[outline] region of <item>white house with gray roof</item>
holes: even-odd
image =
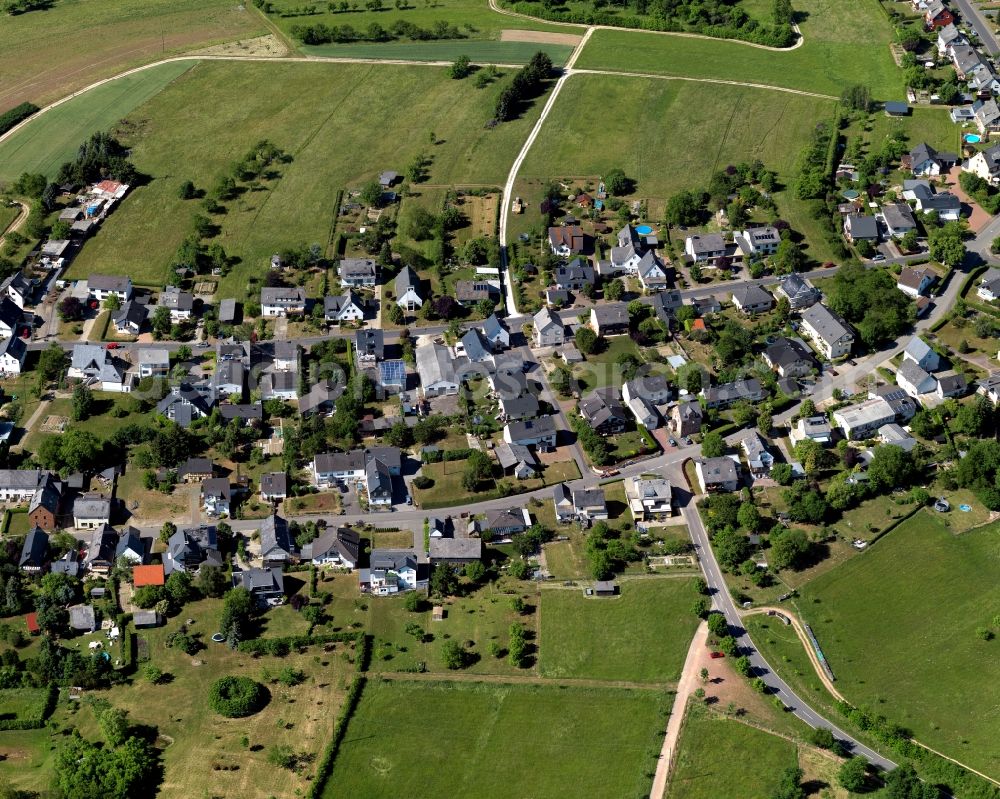
[[[71,361],[66,377],[79,380],[108,392],[127,393],[132,389],[134,375],[126,371],[126,364],[115,357],[113,352],[98,344],[76,344],[72,350]]]
[[[846,356],[850,353],[854,342],[854,333],[848,324],[838,315],[821,303],[816,303],[802,312],[800,330],[827,359],[834,359]]]
[[[349,258],[341,260],[339,268],[339,276],[342,284],[353,287],[374,287],[377,282],[378,271],[376,262],[370,259]]]

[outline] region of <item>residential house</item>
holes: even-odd
[[[1000,144],[996,144],[988,148],[977,152],[963,163],[963,170],[976,175],[994,186],[1000,185]]]
[[[426,589],[428,580],[420,578],[417,553],[413,550],[372,549],[368,576],[371,595],[384,596],[407,591]]]
[[[992,302],[1000,298],[1000,269],[991,266],[982,276],[978,284],[976,294],[978,298],[988,302]]]
[[[7,297],[3,296],[0,300],[0,337],[7,337],[18,336],[21,331],[21,327],[24,321],[24,314],[23,310]]]
[[[135,336],[139,335],[146,321],[148,311],[147,306],[135,300],[130,300],[122,305],[111,317],[116,330],[119,334]]]
[[[629,318],[626,303],[606,303],[593,306],[590,313],[590,327],[600,336],[608,336],[629,333]]]
[[[199,483],[205,480],[210,479],[214,476],[214,465],[210,459],[202,457],[189,457],[186,461],[178,466],[176,470],[178,481],[186,483]]]
[[[989,372],[988,376],[978,381],[977,386],[976,393],[986,397],[995,405],[1000,403],[1000,371]],[[3,481],[0,481],[1,486]]]
[[[505,476],[513,476],[520,480],[529,479],[536,476],[541,469],[541,465],[533,451],[526,446],[518,444],[510,444],[503,441],[497,444],[494,451]]]
[[[304,545],[301,552],[301,559],[317,566],[331,566],[353,570],[357,565],[360,559],[360,536],[353,529],[342,527],[328,527],[323,533],[311,542]]]
[[[299,550],[294,538],[291,533],[287,520],[275,513],[263,520],[259,528],[260,540],[260,555],[264,569],[276,566],[280,567],[298,560]]]
[[[525,532],[531,524],[529,512],[524,508],[513,507],[508,509],[493,510],[486,512],[485,529],[492,533],[494,537],[506,537]]]
[[[906,452],[912,451],[916,446],[918,442],[898,424],[894,423],[890,423],[880,428],[877,432],[879,440],[885,445],[889,445],[898,447]]]
[[[288,494],[288,475],[284,472],[269,472],[262,475],[260,481],[260,492],[262,500],[266,502],[280,502],[287,498]]]
[[[881,209],[883,218],[889,233],[894,239],[900,239],[908,233],[917,229],[916,221],[908,204],[903,202],[885,203]]]
[[[0,342],[0,373],[7,375],[17,375],[21,373],[27,350],[27,345],[21,337],[11,336]]]
[[[261,301],[262,317],[269,318],[295,316],[300,316],[305,313],[306,299],[305,289],[299,287],[263,287],[261,291]]]
[[[400,394],[406,391],[407,381],[406,363],[401,359],[383,360],[378,363],[378,385],[385,394]]]
[[[45,472],[31,499],[28,509],[28,520],[32,527],[48,531],[55,530],[59,525],[59,515],[63,497],[64,485],[55,474]]]
[[[789,437],[794,445],[805,439],[824,445],[832,444],[832,428],[826,415],[816,415],[809,417],[800,417],[790,432]]]
[[[768,225],[745,229],[736,235],[736,243],[747,257],[761,258],[772,255],[776,252],[781,241],[780,234],[774,226]]]
[[[896,371],[896,384],[912,397],[918,400],[920,395],[934,392],[937,387],[937,380],[914,361],[905,359]]]
[[[716,265],[720,259],[726,256],[727,252],[726,240],[722,234],[689,235],[685,240],[685,252],[691,262],[702,264]]]
[[[243,362],[239,360],[222,360],[217,362],[215,370],[211,377],[211,385],[214,396],[221,398],[235,397],[242,402],[246,390],[247,370]]]
[[[739,460],[734,456],[723,456],[707,459],[697,459],[694,464],[701,493],[726,492],[732,492],[739,488],[741,477]]]
[[[505,425],[503,433],[503,440],[510,444],[520,444],[524,446],[532,446],[544,450],[555,449],[557,440],[557,430],[553,416],[546,415],[535,419],[512,421]]]
[[[671,412],[671,424],[676,434],[682,438],[700,433],[704,414],[700,404],[695,400],[688,400],[679,401]]]
[[[897,288],[909,296],[914,298],[926,295],[938,279],[934,271],[926,267],[915,267],[907,266],[902,269],[897,279]]]
[[[862,241],[877,242],[879,239],[879,234],[877,221],[875,217],[871,216],[856,214],[849,214],[845,217],[844,224],[844,235],[850,242],[855,243]]]
[[[111,527],[105,524],[94,530],[89,542],[84,564],[86,569],[97,574],[107,574],[114,565],[119,536]]]
[[[40,527],[33,527],[25,537],[22,546],[18,567],[23,571],[29,574],[40,574],[48,564],[49,546],[49,537]]]
[[[178,287],[168,286],[159,294],[159,306],[169,309],[171,321],[176,323],[190,319],[193,315],[194,303],[194,297],[191,293],[182,291]]]
[[[628,424],[628,418],[619,398],[617,386],[609,386],[592,392],[581,399],[578,406],[579,413],[585,422],[593,429],[600,434],[605,436],[619,433],[625,430]]]
[[[76,498],[74,502],[73,509],[74,527],[81,529],[98,529],[110,524],[112,499],[99,493],[86,493]]]
[[[74,548],[67,551],[58,559],[50,563],[50,572],[65,574],[72,577],[78,577],[81,566],[79,556],[79,552]]]
[[[455,300],[464,307],[473,306],[484,300],[496,300],[500,294],[499,283],[495,281],[481,279],[477,280],[460,280],[455,282]]]
[[[341,295],[325,296],[323,302],[325,321],[331,324],[340,324],[346,322],[358,322],[364,319],[365,302],[353,291],[349,290]]]
[[[562,345],[565,341],[564,326],[558,312],[544,307],[533,316],[533,346],[540,348],[545,347]]]
[[[342,259],[338,268],[341,284],[352,287],[374,287],[377,282],[378,270],[376,262],[370,259],[356,258]]]
[[[488,344],[477,329],[471,328],[463,334],[455,349],[457,355],[466,357],[470,363],[477,363],[492,362],[492,353]]]
[[[684,305],[683,296],[679,290],[675,289],[667,289],[653,296],[651,304],[657,318],[665,324],[668,328],[676,321],[676,311]]]
[[[394,281],[395,303],[406,312],[412,312],[421,308],[424,301],[420,286],[420,278],[411,267],[407,265],[400,270]]]
[[[791,310],[799,311],[812,305],[819,301],[822,296],[821,292],[798,274],[793,273],[781,279],[777,291],[779,295],[784,297],[788,300]]]
[[[124,559],[134,564],[139,564],[140,569],[148,558],[147,540],[151,544],[151,540],[142,538],[137,528],[130,526],[120,533],[115,550],[115,562]],[[162,566],[155,566],[160,572],[160,580],[162,585]]]
[[[772,295],[759,286],[753,283],[743,282],[735,287],[732,292],[732,299],[735,306],[740,312],[751,315],[768,311],[774,306],[774,299]]]
[[[10,275],[0,283],[0,295],[4,295],[8,298],[18,307],[23,309],[25,305],[30,303],[35,287],[35,280],[26,277],[23,271],[17,271]]]
[[[415,350],[416,365],[424,397],[433,397],[452,394],[457,394],[460,383],[453,360],[448,348],[436,342],[419,342]]]
[[[630,402],[634,399],[640,398],[652,405],[663,405],[670,400],[672,393],[671,387],[664,376],[659,374],[644,374],[625,382],[622,387],[622,397],[626,402]]]
[[[952,50],[955,46],[968,44],[967,38],[952,23],[939,28],[937,39],[937,48],[939,56],[950,58]]]
[[[753,430],[747,433],[741,441],[740,445],[746,459],[748,467],[752,475],[756,478],[766,477],[774,464],[774,456],[770,453],[764,440],[757,431]]]
[[[82,381],[86,384],[95,386],[99,385],[100,390],[116,393],[130,392],[133,384],[132,375],[126,372],[125,364],[116,357],[111,350],[96,344],[75,344],[72,351],[70,365],[67,371],[67,377]]]
[[[366,480],[368,463],[377,460],[384,464],[390,476],[400,476],[402,472],[402,452],[396,447],[385,446],[353,450],[346,453],[320,453],[315,456],[312,463],[312,479],[314,484],[320,488],[330,488],[336,484],[345,485],[350,482],[360,482]]]
[[[91,274],[88,279],[87,286],[90,297],[102,303],[109,297],[113,295],[123,304],[130,300],[133,292],[133,288],[130,278],[126,276],[117,276],[98,274]]]
[[[646,478],[635,476],[624,480],[624,488],[630,511],[635,522],[647,521],[671,516],[674,511],[671,482],[663,478]]]
[[[470,537],[431,537],[428,550],[431,563],[443,562],[456,566],[477,562],[482,559],[483,543],[480,538]]]
[[[388,507],[392,505],[393,491],[392,476],[387,464],[378,458],[371,458],[366,462],[365,479],[365,485],[369,507]]]
[[[824,357],[831,360],[847,356],[851,351],[854,341],[854,332],[842,318],[821,303],[816,303],[802,312],[800,327],[801,332],[808,337]]]
[[[933,372],[940,368],[940,356],[921,337],[913,336],[908,343],[903,352],[903,358],[914,362],[923,369],[929,372]]]
[[[548,233],[550,248],[554,255],[562,257],[568,257],[572,255],[584,253],[587,249],[587,238],[579,225],[569,225],[568,226],[550,227]]]
[[[493,352],[498,352],[510,347],[510,333],[504,321],[495,313],[484,320],[480,330]]]
[[[607,520],[609,516],[604,489],[597,488],[595,489],[576,489],[572,491],[572,495],[574,514],[577,519],[589,522],[597,520]]]
[[[764,349],[762,357],[769,367],[783,377],[803,377],[808,375],[817,368],[817,363],[811,352],[800,340],[783,337],[778,337]]]
[[[331,414],[335,409],[336,400],[343,394],[345,387],[344,383],[320,380],[311,387],[307,393],[298,398],[299,415],[305,416],[316,414]]]
[[[593,267],[588,263],[579,258],[575,258],[570,263],[557,266],[553,272],[553,281],[557,289],[580,292],[586,290],[595,284],[596,279]]]
[[[725,408],[739,401],[747,401],[753,403],[762,401],[768,395],[758,379],[754,378],[742,379],[708,388],[702,391],[707,408]]]
[[[649,251],[640,259],[636,273],[642,290],[648,294],[665,290],[668,286],[669,280],[666,267],[653,251]]]
[[[265,372],[261,377],[259,387],[262,399],[295,400],[298,395],[298,375],[291,371]],[[224,405],[219,408],[223,413],[228,406]]]
[[[891,400],[884,396],[877,396],[835,411],[833,415],[834,421],[848,439],[861,440],[871,437],[881,427],[892,422],[903,422],[912,417],[916,410],[916,406],[913,400],[900,390],[901,397],[890,394]]]
[[[217,540],[217,532],[214,525],[198,525],[200,526],[177,530],[168,540],[166,551],[163,556],[164,571],[168,575],[174,571],[197,572],[202,565],[222,568],[223,562]]]
[[[928,4],[924,14],[924,19],[926,27],[930,30],[944,28],[954,23],[954,17],[946,4],[940,0],[933,0]]]
[[[69,617],[69,628],[75,632],[82,634],[88,634],[97,631],[97,618],[96,611],[93,605],[78,604],[68,607]]]
[[[161,586],[165,585],[165,572],[162,564],[146,565],[139,565],[132,566],[132,581],[135,588],[151,585],[152,586]]]
[[[181,383],[180,385],[171,387],[170,392],[157,404],[157,413],[183,427],[188,427],[193,420],[207,417],[211,412],[214,400],[203,392],[187,383]]]
[[[979,100],[972,104],[972,108],[975,124],[980,134],[984,136],[993,133],[1000,132],[1000,107],[992,96],[989,100]]]
[[[280,565],[268,568],[253,568],[241,571],[233,571],[232,580],[233,587],[241,587],[246,589],[261,607],[280,604],[284,596],[284,578]]]
[[[384,357],[384,335],[383,330],[376,328],[364,328],[355,333],[355,348],[357,358],[360,364],[371,364],[381,361]]]
[[[231,486],[228,478],[222,477],[204,480],[201,485],[201,504],[204,511],[210,516],[230,515],[231,507]]]
[[[564,483],[559,483],[553,487],[553,500],[556,520],[560,523],[567,523],[571,521],[575,518],[575,511],[572,494],[572,490]]]
[[[34,495],[42,481],[50,473],[37,469],[20,469],[16,470],[0,469],[0,502],[9,503],[19,503],[29,501]]]
[[[967,380],[963,374],[951,372],[937,376],[937,384],[936,393],[939,399],[955,398],[963,396],[967,393],[968,387]]]
[[[170,370],[170,354],[168,349],[153,347],[143,347],[138,350],[138,373],[140,378],[153,377],[166,377]]]
[[[953,153],[941,153],[923,141],[910,151],[908,158],[909,167],[914,177],[931,177],[945,174],[958,162],[958,156]]]

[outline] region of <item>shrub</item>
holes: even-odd
[[[219,714],[229,718],[238,718],[251,715],[262,709],[267,702],[267,692],[263,685],[246,677],[226,676],[216,681],[210,689],[209,704]]]

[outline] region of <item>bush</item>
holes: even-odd
[[[248,716],[257,712],[266,705],[268,697],[267,692],[263,685],[246,677],[227,676],[219,679],[211,687],[209,697],[210,707],[221,715],[230,718],[238,718]]]

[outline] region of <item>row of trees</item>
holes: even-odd
[[[552,72],[552,62],[549,56],[539,50],[530,61],[515,74],[508,85],[503,88],[497,98],[494,113],[495,119],[500,122],[514,119],[520,112],[523,105],[541,93],[544,82]]]
[[[434,21],[429,27],[423,28],[403,19],[398,19],[386,28],[377,22],[372,22],[362,31],[349,24],[337,25],[328,25],[324,23],[315,23],[307,25],[293,25],[290,32],[294,38],[307,45],[316,45],[332,43],[347,43],[359,41],[384,42],[401,39],[419,41],[464,39],[466,36],[457,25],[441,20]]]

